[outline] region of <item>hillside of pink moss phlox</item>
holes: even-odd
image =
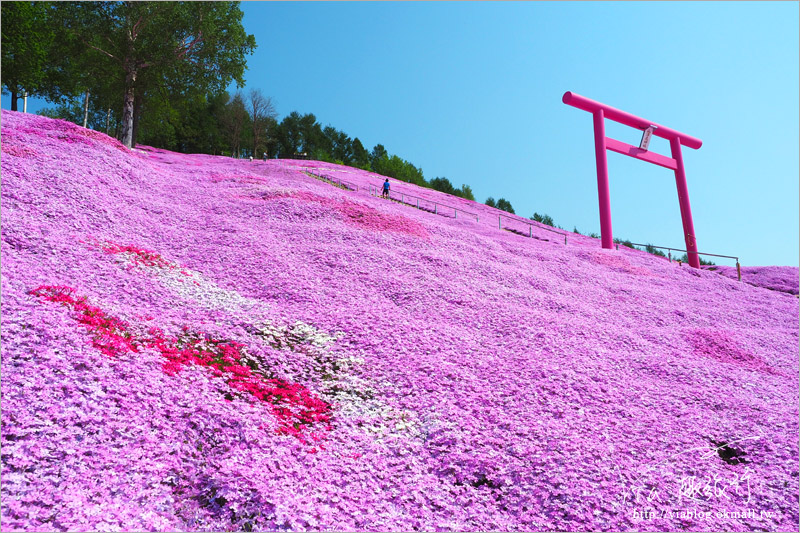
[[[767,267],[742,272],[746,283],[731,279],[725,269],[699,270],[632,249],[602,250],[598,239],[547,229],[506,214],[500,231],[497,209],[391,179],[393,191],[479,215],[477,219],[437,208],[437,214],[368,194],[385,179],[371,172],[315,161],[250,161],[204,155],[184,155],[144,146],[128,151],[113,139],[66,122],[2,111],[2,530],[143,530],[546,531],[550,530],[797,531],[798,525],[798,299],[782,287],[797,288],[797,268]],[[354,184],[358,191],[347,191],[305,174],[309,170]]]
[[[741,266],[741,271],[742,281],[748,284],[794,295],[798,295],[800,283],[798,276],[799,271],[798,267],[754,266]],[[716,272],[726,277],[733,279],[738,279],[737,269],[735,267],[723,265],[717,265],[713,266],[703,267],[708,270]]]

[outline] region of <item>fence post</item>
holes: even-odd
[[[532,238],[532,226],[529,225],[529,238]]]
[[[497,215],[497,229],[503,229],[503,224],[504,223],[500,222],[500,215]]]
[[[668,249],[668,259],[670,263],[671,261],[671,249]]]
[[[417,199],[417,209],[419,209],[419,199]]]
[[[736,268],[737,266],[737,271],[738,281],[741,281],[741,270],[739,262],[737,257]]]
[[[565,233],[565,247],[567,244],[567,236]]]
[[[404,203],[404,194],[401,194],[401,203]]]
[[[457,210],[454,209],[454,219],[457,219]]]
[[[434,213],[437,214],[438,214],[438,204],[434,204]]]

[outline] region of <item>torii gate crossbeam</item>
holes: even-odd
[[[697,150],[703,145],[701,140],[574,93],[567,91],[562,98],[563,103],[592,113],[594,129],[602,248],[613,249],[613,239],[611,222],[610,199],[606,151],[609,150],[674,170],[689,265],[699,269],[699,259],[692,218],[685,172],[681,149],[681,145]],[[609,119],[631,127],[646,131],[639,148],[605,136],[605,119]],[[671,158],[647,150],[650,134],[669,140],[671,149]]]

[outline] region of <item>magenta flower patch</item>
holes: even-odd
[[[92,339],[92,345],[105,355],[113,357],[145,348],[156,348],[167,361],[163,365],[163,371],[169,375],[177,375],[185,365],[196,365],[210,368],[214,375],[224,377],[232,390],[252,396],[261,401],[271,404],[273,412],[279,419],[279,433],[296,437],[305,443],[310,442],[303,433],[304,428],[319,424],[327,425],[331,419],[330,405],[316,397],[302,386],[274,377],[264,378],[265,371],[251,360],[252,368],[245,364],[245,345],[233,341],[219,340],[205,334],[190,331],[188,327],[184,327],[182,334],[177,339],[166,336],[156,328],[151,328],[148,336],[134,336],[126,323],[109,315],[98,307],[88,304],[86,298],[77,296],[74,289],[66,286],[42,286],[31,291],[32,295],[63,305],[74,311],[77,321],[87,329]],[[144,256],[144,261],[152,264],[157,254],[136,249],[137,257]],[[311,433],[311,441],[320,441],[320,433]]]
[[[703,357],[708,357],[721,362],[767,373],[775,373],[772,368],[759,358],[739,347],[730,334],[724,331],[704,329],[698,329],[690,332],[687,336],[694,349],[694,353]]]
[[[324,208],[330,211],[338,212],[346,223],[369,230],[378,231],[389,231],[423,237],[427,237],[427,232],[422,225],[403,216],[382,213],[373,208],[357,203],[344,200],[332,199],[305,191],[297,192],[278,191],[278,192],[262,194],[261,198],[267,200],[277,200],[283,198],[292,198],[307,202],[313,202],[319,204]]]

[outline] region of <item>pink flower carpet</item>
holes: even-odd
[[[62,121],[2,111],[2,531],[217,531],[234,530],[437,531],[797,531],[798,525],[798,329],[797,268],[770,267],[739,282],[722,272],[693,269],[634,249],[602,250],[597,239],[547,230],[520,217],[503,217],[494,208],[392,180],[392,201],[371,195],[385,179],[373,173],[315,161],[245,161],[205,155],[182,155],[142,146],[130,152],[110,137]],[[337,187],[310,174],[349,184]],[[778,279],[793,290],[772,290]]]

